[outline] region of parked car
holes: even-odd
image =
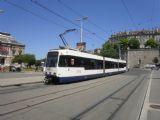
[[[9,70],[12,72],[20,72],[21,70],[21,68],[20,67],[11,65],[10,67],[9,65]]]
[[[143,67],[150,69],[152,69],[156,68],[156,65],[152,64],[147,64]]]

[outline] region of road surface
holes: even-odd
[[[140,119],[147,90],[150,78],[151,71],[135,69],[125,73],[92,80],[74,83],[58,85],[43,85],[42,83],[38,83],[33,85],[11,86],[13,87],[0,88],[0,120],[136,120]]]

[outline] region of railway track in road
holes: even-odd
[[[0,108],[2,106],[4,106],[16,103],[21,102],[22,102],[33,99],[38,98],[45,96],[52,95],[66,91],[75,89],[85,87],[86,86],[95,84],[100,83],[100,85],[109,81],[111,80],[107,80],[105,79],[103,80],[99,80],[94,82],[81,85],[78,85],[78,86],[65,89],[57,91],[51,92],[44,94],[35,96],[22,99],[18,100],[3,104],[0,104]],[[37,85],[39,86],[33,87],[33,89],[39,88],[43,88],[46,86],[39,85],[41,86]],[[27,90],[30,89],[32,90],[32,88],[27,88]],[[18,91],[21,91],[21,89],[18,89]],[[48,87],[52,87],[54,86],[50,86]],[[109,78],[108,76],[107,79]]]
[[[1,117],[18,112],[22,111],[23,110],[31,108],[38,105],[52,101],[68,96],[82,92],[92,89],[96,87],[102,86],[103,85],[108,84],[112,82],[115,82],[120,79],[118,78],[117,78],[113,80],[111,79],[105,80],[107,79],[101,80],[99,80],[95,82],[86,84],[85,85],[81,85],[79,86],[66,89],[60,90],[61,91],[48,92],[50,93],[35,96],[23,99],[22,99],[15,101],[3,104],[0,105],[0,109],[7,109],[8,107],[8,110],[1,112],[0,115]],[[136,81],[136,80],[138,77],[135,78],[126,83],[123,87],[126,87],[124,86],[128,85],[134,81]],[[124,77],[122,81],[121,82],[125,81],[129,78],[125,76],[122,77]]]
[[[86,118],[85,118],[89,113],[90,112],[93,110],[93,112],[96,108],[97,107],[101,104],[105,102],[106,100],[111,99],[118,99],[122,101],[119,105],[118,103],[118,107],[109,115],[110,116],[105,119],[107,120],[111,120],[113,119],[115,115],[127,101],[130,97],[137,89],[144,81],[146,77],[145,75],[140,79],[139,79],[138,83],[135,78],[134,80],[133,80],[129,82],[123,86],[112,93],[103,99],[101,100],[97,103],[91,106],[80,113],[71,119],[72,120],[81,120],[81,119],[83,120],[83,118],[88,119]],[[134,82],[137,82],[134,86],[131,87],[133,87],[129,93],[124,99],[120,98],[114,98],[113,96],[118,92],[119,92],[132,83]]]

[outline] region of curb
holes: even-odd
[[[149,80],[148,85],[145,96],[142,108],[141,113],[139,119],[140,120],[147,120],[148,111],[149,105],[149,99],[151,88],[152,79],[153,71],[151,71],[150,79]]]
[[[19,83],[7,85],[0,85],[0,87],[8,87],[15,86],[19,86],[27,84],[32,84],[39,83],[43,83],[43,81],[38,81],[36,82],[31,82],[23,83]]]

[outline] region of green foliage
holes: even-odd
[[[40,60],[36,60],[35,65],[36,66],[41,66],[41,61]]]
[[[35,56],[32,54],[25,54],[24,57],[24,63],[27,63],[30,68],[32,64],[33,65],[34,65],[36,61]]]
[[[105,57],[118,58],[118,47],[117,43],[109,43],[105,42],[107,43],[103,44],[101,52],[101,55]]]
[[[145,47],[156,48],[158,47],[158,42],[157,42],[152,38],[150,38],[150,39],[146,41],[145,46]]]
[[[31,65],[34,65],[36,60],[34,55],[32,54],[25,54],[23,55],[19,55],[15,56],[15,58],[11,61],[14,63],[19,63],[19,64],[23,63],[27,63],[28,66],[31,67]]]
[[[12,61],[12,63],[16,63],[20,64],[24,62],[24,55],[16,55]]]
[[[159,61],[157,57],[154,57],[153,62],[153,63],[157,64]]]
[[[138,39],[134,38],[131,38],[128,43],[130,49],[139,49],[140,47],[140,41],[139,43]]]
[[[122,39],[121,38],[119,45],[120,43],[120,48],[123,50],[127,50],[127,49],[129,45],[129,40],[126,38]]]

